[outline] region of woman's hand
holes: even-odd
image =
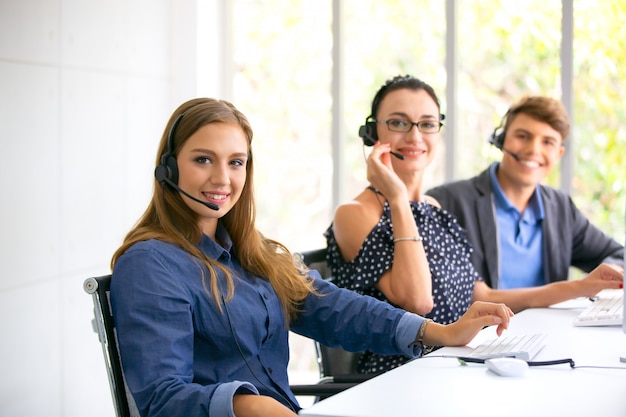
[[[408,200],[407,190],[405,185],[395,172],[391,163],[390,145],[387,143],[376,143],[367,160],[367,178],[369,183],[383,194],[388,200],[392,200],[398,198],[403,202]]]
[[[268,396],[249,394],[236,394],[233,398],[233,410],[236,417],[261,417],[265,416],[288,417],[293,417],[298,415],[295,412],[273,398]]]
[[[470,342],[477,334],[482,329],[487,326],[497,325],[496,333],[500,336],[504,330],[508,328],[510,319],[514,314],[511,309],[504,304],[477,301],[473,303],[465,314],[457,321],[448,325],[443,325],[435,323],[431,323],[427,325],[424,336],[424,344],[432,346],[463,346]]]

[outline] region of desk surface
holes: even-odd
[[[546,309],[530,309],[517,314],[513,319],[508,334],[546,333],[546,347],[533,359],[537,361],[572,358],[578,368],[572,370],[568,364],[542,367],[531,367],[524,377],[500,377],[488,371],[484,365],[474,364],[463,366],[454,358],[440,358],[441,355],[465,355],[472,347],[443,348],[423,358],[414,360],[402,366],[302,410],[299,416],[312,417],[349,417],[442,416],[519,417],[523,416],[626,417],[626,364],[620,362],[620,357],[626,353],[626,336],[621,327],[573,327],[572,322],[581,309],[550,308]],[[495,327],[485,329],[472,341],[471,346],[495,336]],[[587,368],[582,366],[598,366],[619,367],[624,369],[609,369]]]

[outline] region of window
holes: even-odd
[[[390,76],[411,73],[434,86],[442,103],[442,111],[457,116],[446,120],[441,136],[452,148],[441,147],[437,159],[429,169],[425,184],[428,188],[449,179],[470,177],[500,157],[500,152],[486,142],[510,105],[526,93],[562,97],[561,54],[564,10],[561,3],[535,0],[520,3],[510,0],[441,2],[437,0],[423,1],[417,8],[413,2],[361,0],[325,1],[267,0],[239,0],[233,3],[232,35],[233,101],[249,116],[255,130],[256,183],[259,227],[296,251],[324,245],[323,232],[331,220],[335,205],[349,200],[366,185],[364,159],[368,151],[356,133],[370,111],[372,95]],[[561,179],[561,171],[553,171],[547,183],[558,188],[563,180],[572,184],[571,193],[575,201],[590,219],[621,241],[625,200],[624,175],[626,140],[620,121],[625,119],[621,105],[626,95],[623,84],[626,56],[618,34],[626,34],[620,18],[626,16],[626,6],[618,0],[604,2],[574,1],[574,58],[572,90],[573,104],[573,126],[568,157],[561,162],[572,177]],[[456,51],[454,68],[446,68],[446,3],[456,6]],[[448,92],[446,83],[451,73],[456,78],[455,92]],[[446,152],[452,152],[448,169],[454,178],[446,178]],[[337,134],[333,130],[333,113],[341,117]],[[338,62],[333,62],[333,42],[340,52]],[[450,93],[455,98],[454,109],[446,102]],[[340,29],[333,29],[333,19],[338,19]],[[342,194],[332,200],[338,187]]]
[[[232,100],[250,119],[254,130],[255,180],[258,208],[257,218],[260,230],[296,251],[325,246],[323,235],[332,218],[335,205],[350,200],[366,185],[364,157],[368,152],[356,132],[369,114],[373,94],[390,76],[409,73],[431,84],[439,96],[444,113],[457,116],[447,118],[441,136],[448,146],[442,146],[424,182],[427,189],[446,180],[471,177],[499,158],[501,153],[486,142],[510,105],[527,93],[562,97],[564,84],[573,106],[570,158],[563,158],[564,172],[571,172],[572,195],[575,202],[594,223],[621,242],[624,230],[626,135],[624,126],[626,94],[626,55],[622,39],[626,39],[626,3],[619,0],[518,1],[514,0],[425,0],[420,2],[359,0],[221,0],[231,11],[221,30],[228,41],[223,54],[229,58],[218,64],[218,71],[229,72],[225,80],[232,80]],[[563,74],[561,46],[573,39],[574,44],[571,89]],[[454,42],[446,23],[452,9],[456,17]],[[547,181],[558,189],[563,179],[558,170]],[[562,19],[573,6],[575,24]],[[455,51],[445,49],[453,43]],[[311,357],[308,364],[314,369]]]

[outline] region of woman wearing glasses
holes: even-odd
[[[438,99],[431,86],[411,76],[397,76],[382,86],[373,99],[371,113],[359,132],[366,145],[373,145],[373,149],[367,160],[367,179],[371,184],[353,200],[338,207],[333,222],[325,234],[328,246],[327,260],[337,285],[380,299],[443,324],[457,320],[475,300],[503,302],[516,311],[529,307],[546,306],[575,297],[593,295],[604,288],[618,288],[622,278],[618,272],[610,268],[586,281],[585,286],[575,281],[554,283],[540,287],[509,290],[495,290],[488,287],[476,272],[470,261],[470,248],[464,230],[458,224],[455,217],[443,210],[434,198],[424,195],[423,179],[439,145],[442,116]],[[405,362],[406,358],[395,356],[379,356],[366,351],[359,364],[359,372],[374,373],[388,370]]]

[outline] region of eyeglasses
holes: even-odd
[[[385,121],[379,120],[375,120],[375,122],[380,123],[385,123],[390,131],[407,133],[411,131],[414,124],[421,133],[438,133],[443,125],[441,122],[425,121],[413,122],[402,119],[390,119]]]

